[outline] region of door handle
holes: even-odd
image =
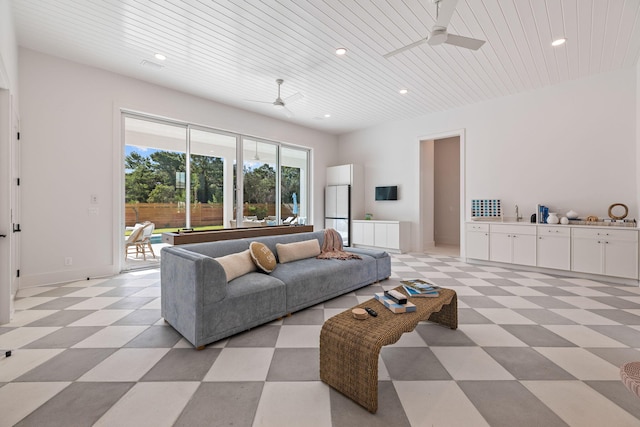
[[[0,238],[5,238],[8,236],[5,234],[0,234]]]
[[[14,234],[16,232],[21,232],[20,224],[13,224],[13,230]]]

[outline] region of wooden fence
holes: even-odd
[[[150,221],[154,223],[156,228],[180,228],[185,226],[186,222],[185,215],[185,205],[177,203],[127,203],[125,206],[125,225],[129,226],[146,221]],[[223,203],[207,204],[198,203],[192,205],[191,212],[191,226],[196,227],[216,225],[223,225]],[[253,205],[245,204],[243,215],[255,215],[257,209],[263,216],[270,215],[275,215],[275,204],[261,204]],[[282,205],[281,210],[284,217],[288,216],[292,213],[288,205]]]

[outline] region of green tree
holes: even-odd
[[[150,203],[170,203],[175,201],[176,192],[174,187],[163,184],[157,184],[150,193],[147,202]]]
[[[244,166],[244,201],[248,203],[275,203],[275,194],[276,174],[275,169],[268,164],[263,164],[258,167],[250,170],[247,166]]]
[[[125,176],[126,198],[126,202],[146,202],[150,192],[156,184],[156,174],[154,173],[153,166],[149,158],[142,156],[138,153],[132,152],[125,158],[125,166],[126,172]]]
[[[300,188],[300,168],[282,166],[281,171],[281,204],[292,204],[292,196],[295,192],[298,196],[298,203],[299,201],[299,197],[301,193]]]
[[[223,171],[223,161],[221,158],[197,155],[191,155],[191,166],[192,176],[193,202],[207,203],[210,202],[223,202],[223,182],[224,178]]]

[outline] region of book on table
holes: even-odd
[[[394,313],[416,312],[417,308],[413,303],[409,302],[405,304],[399,304],[384,295],[384,293],[376,293],[374,298],[383,304],[383,305]]]
[[[409,297],[438,297],[440,287],[432,283],[422,279],[412,279],[410,280],[405,280],[401,281],[402,285],[404,289],[407,293]]]

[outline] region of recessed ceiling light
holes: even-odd
[[[338,48],[335,50],[336,55],[341,56],[345,55],[347,53],[347,49],[342,47]]]
[[[555,47],[562,45],[566,42],[566,38],[560,38],[555,40],[550,44]]]
[[[403,88],[399,90],[399,93],[404,95],[408,93],[408,90],[404,88]]]
[[[166,56],[162,54],[158,53],[157,52],[154,56],[156,59],[164,61],[165,59],[166,61]]]
[[[323,116],[326,118],[330,118],[331,116],[331,114],[328,114],[328,113]]]

